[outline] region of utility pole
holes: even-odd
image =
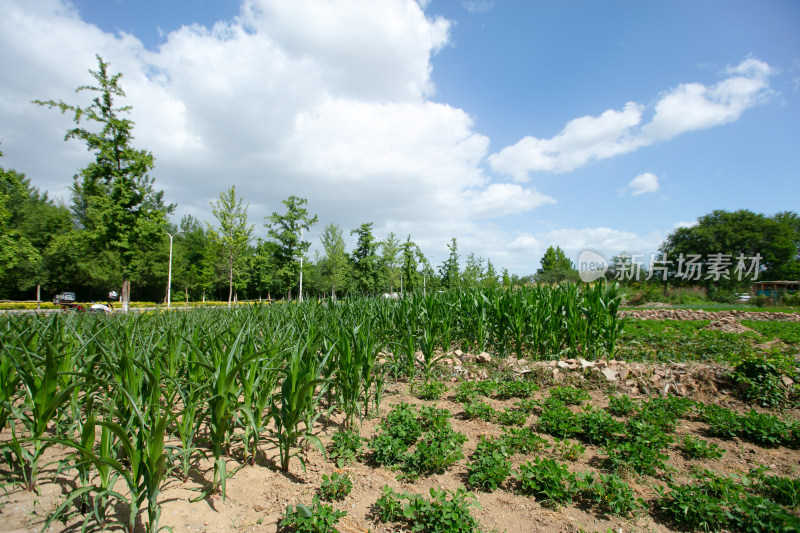
[[[299,301],[302,302],[303,300],[303,263],[302,246],[301,247],[300,267],[299,292]],[[300,244],[302,245],[303,237],[303,229],[301,226],[300,237]]]

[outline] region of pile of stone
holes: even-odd
[[[748,328],[737,321],[735,317],[731,316],[723,316],[722,318],[713,321],[703,329],[719,331],[729,333],[742,333],[752,331],[750,328]]]
[[[621,317],[636,319],[661,320],[707,320],[718,321],[724,318],[731,318],[739,320],[768,321],[800,322],[800,313],[793,313],[758,311],[745,311],[733,310],[712,312],[708,311],[687,309],[637,309],[635,310],[624,310],[619,313]]]
[[[603,381],[615,386],[618,391],[633,395],[671,394],[689,397],[701,392],[708,394],[715,394],[721,386],[728,384],[727,376],[731,370],[719,366],[693,363],[653,364],[619,361],[614,359],[591,361],[582,358],[547,361],[530,361],[510,356],[504,359],[494,360],[500,366],[510,369],[521,377],[532,372],[549,376],[557,383],[573,383],[577,380],[594,382]],[[456,350],[445,355],[439,362],[451,368],[453,382],[459,379],[476,380],[487,379],[488,375],[485,365],[493,361],[493,357],[485,352],[475,355]],[[464,363],[477,363],[467,367]]]
[[[544,371],[550,373],[556,383],[568,381],[572,382],[576,379],[588,381],[602,380],[614,385],[619,391],[634,395],[669,394],[690,397],[701,391],[707,393],[715,393],[720,386],[727,383],[726,377],[731,371],[722,367],[700,364],[675,363],[671,364],[654,364],[620,361],[614,359],[590,361],[581,358],[544,362],[534,362],[519,372]]]

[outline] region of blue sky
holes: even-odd
[[[543,2],[370,0],[118,1],[2,0],[0,4],[0,79],[0,138],[6,156],[0,164],[27,173],[35,184],[61,197],[88,156],[80,145],[62,142],[69,119],[28,104],[32,98],[76,99],[72,89],[87,82],[97,52],[121,72],[136,126],[136,144],[156,155],[155,182],[178,207],[177,217],[187,214],[212,222],[208,201],[232,184],[250,205],[251,221],[263,236],[263,219],[290,194],[307,197],[322,226],[333,221],[347,230],[371,220],[380,239],[390,230],[404,238],[409,232],[436,264],[445,258],[450,237],[457,236],[462,257],[471,251],[519,274],[533,273],[547,245],[561,245],[574,259],[585,246],[611,255],[624,251],[652,252],[674,228],[713,210],[746,208],[766,213],[797,209],[800,137],[800,2],[664,1]]]

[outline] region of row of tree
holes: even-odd
[[[323,296],[347,293],[371,294],[421,289],[438,290],[466,286],[513,286],[524,283],[578,281],[578,271],[560,247],[549,247],[536,274],[520,278],[504,269],[500,275],[491,261],[468,254],[462,271],[456,238],[448,244],[449,254],[436,271],[409,234],[404,241],[392,232],[379,241],[373,233],[373,223],[365,223],[349,232],[357,238],[353,250],[348,253],[342,228],[331,223],[321,232],[321,249],[309,258],[310,243],[302,235],[318,223],[318,217],[308,214],[305,199],[293,196],[283,201],[285,212],[275,212],[265,220],[267,239],[253,239],[254,225],[248,223],[247,205],[232,186],[210,205],[216,224],[208,224],[186,215],[177,226],[168,221],[176,206],[165,203],[163,192],[154,188],[152,152],[133,148],[133,122],[124,116],[131,108],[116,106],[115,99],[124,97],[119,74],[109,75],[108,65],[98,56],[98,71],[90,71],[95,83],[77,88],[95,95],[87,108],[53,100],[33,102],[72,115],[75,126],[66,133],[66,140],[79,139],[96,158],[74,177],[69,207],[55,202],[20,173],[0,167],[0,299],[26,299],[48,297],[61,290],[75,290],[81,299],[96,300],[121,287],[123,307],[131,296],[144,301],[162,301],[167,293],[168,267],[172,261],[172,289],[181,291],[185,300],[296,297],[303,279],[303,292]],[[675,258],[695,254],[706,267],[712,254],[758,254],[760,279],[800,279],[800,218],[795,212],[782,212],[771,217],[743,210],[734,212],[716,211],[699,219],[697,226],[675,230],[661,247],[661,258]],[[698,283],[729,289],[743,282],[730,278],[681,279],[680,266],[670,265],[666,277],[650,276],[656,282],[679,284]],[[632,279],[618,274],[630,270],[624,257],[613,258],[607,276],[625,282]]]
[[[608,259],[605,277],[625,285],[648,283],[675,287],[700,286],[709,291],[729,293],[746,288],[755,280],[772,281],[800,281],[800,215],[791,211],[783,211],[770,216],[746,210],[728,211],[716,210],[699,218],[697,224],[690,227],[681,227],[671,233],[655,254],[620,254]],[[541,267],[530,281],[549,283],[580,280],[580,265],[576,266],[559,247],[550,246],[542,258]]]

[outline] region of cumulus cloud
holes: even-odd
[[[347,229],[373,220],[377,236],[391,230],[433,247],[442,245],[452,235],[481,240],[492,218],[523,212],[556,200],[531,188],[492,181],[481,166],[488,152],[489,139],[473,130],[473,119],[463,110],[432,101],[431,58],[449,42],[450,21],[424,14],[424,4],[411,0],[351,0],[315,1],[244,0],[238,17],[207,27],[193,24],[165,34],[163,45],[148,51],[134,35],[107,33],[84,21],[67,0],[8,0],[0,26],[0,137],[6,157],[2,164],[26,171],[38,186],[64,198],[73,174],[92,157],[79,142],[62,142],[71,118],[30,105],[31,98],[55,98],[86,105],[89,93],[74,94],[74,88],[90,81],[88,70],[96,68],[95,53],[100,53],[115,72],[123,72],[122,84],[135,121],[136,145],[156,154],[155,183],[165,190],[168,201],[178,202],[178,215],[189,214],[210,221],[209,202],[232,183],[250,204],[249,216],[263,234],[262,218],[283,208],[280,201],[292,194],[308,198],[310,211]]]
[[[584,116],[568,122],[564,129],[552,138],[544,139],[528,136],[490,156],[488,160],[493,170],[511,177],[516,182],[528,181],[532,172],[564,172],[571,171],[594,160],[600,160],[631,152],[654,143],[667,140],[686,132],[718,126],[737,120],[744,111],[767,98],[770,93],[769,78],[773,71],[769,65],[754,58],[747,58],[738,65],[725,71],[726,77],[710,87],[697,82],[682,84],[661,94],[653,106],[654,112],[649,122],[643,124],[644,106],[630,101],[620,110],[608,110],[598,116]]]
[[[659,184],[658,177],[654,174],[649,172],[640,174],[633,178],[628,184],[627,188],[632,196],[636,196],[648,193],[658,192],[659,188]]]

